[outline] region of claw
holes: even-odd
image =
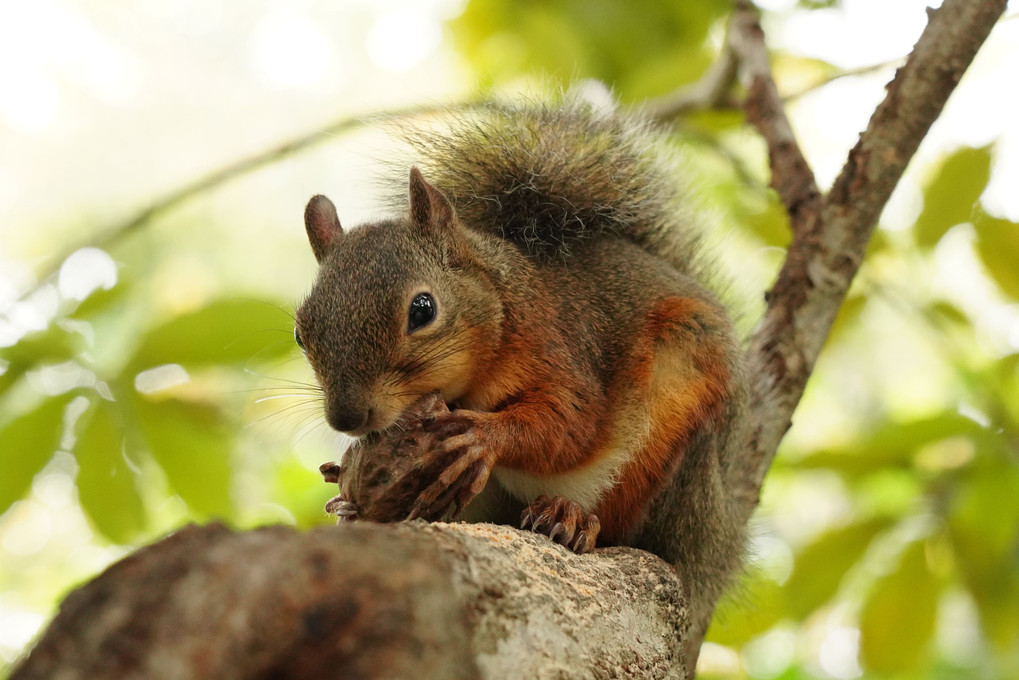
[[[583,554],[593,549],[600,529],[600,523],[596,515],[585,513],[579,504],[559,496],[541,496],[533,502],[521,513],[521,528],[546,535],[553,541],[579,554]]]
[[[540,513],[533,523],[531,530],[536,533],[547,533],[551,524],[551,519],[544,513]]]
[[[581,554],[588,552],[591,548],[588,544],[588,537],[585,531],[581,531],[569,547],[574,553]]]
[[[422,509],[420,501],[414,504],[409,512],[407,517],[407,521],[412,521],[421,518],[421,509]]]
[[[325,512],[340,517],[349,517],[358,514],[359,509],[357,505],[345,499],[341,496],[336,496],[328,501],[325,506]]]
[[[448,517],[455,514],[481,492],[488,480],[494,462],[493,457],[477,440],[474,432],[466,432],[448,437],[430,454],[434,460],[442,462],[444,467],[436,480],[420,493],[412,507],[409,519],[420,518],[433,521]]]
[[[335,497],[327,503],[325,509],[327,513],[335,516],[338,524],[345,522],[353,521],[358,518],[359,510],[358,506],[351,502],[345,500],[340,497]]]
[[[593,515],[588,515],[584,523],[584,528],[578,532],[577,537],[569,548],[578,554],[583,554],[591,551],[595,546],[597,536],[600,530],[600,521],[597,516]]]
[[[443,520],[456,513],[454,508],[459,501],[462,491],[461,477],[452,484],[445,490],[432,502],[428,508],[427,518],[433,520]]]

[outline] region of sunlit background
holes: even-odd
[[[0,0],[0,524],[0,676],[45,624],[64,594],[130,550],[189,522],[221,518],[241,528],[278,521],[305,527],[326,522],[318,463],[336,458],[345,443],[329,432],[301,384],[312,379],[292,341],[289,313],[313,281],[315,265],[300,222],[305,200],[317,192],[332,196],[346,225],[378,212],[378,162],[398,153],[376,125],[330,129],[332,123],[412,106],[426,108],[487,93],[529,91],[587,78],[604,80],[628,107],[665,94],[699,77],[723,40],[726,1],[554,2],[467,0],[140,1]],[[922,147],[897,191],[765,489],[764,510],[756,520],[752,570],[718,616],[701,661],[704,674],[730,678],[1019,677],[1019,124],[1019,19],[999,24]],[[822,186],[830,183],[884,92],[883,88],[926,24],[922,0],[764,1],[764,23],[795,128]],[[730,257],[740,261],[734,284],[749,329],[788,239],[787,225],[767,183],[764,147],[736,112],[699,112],[677,121],[677,141]],[[129,229],[117,230],[159,199],[218,169],[325,128],[320,141],[193,195]]]

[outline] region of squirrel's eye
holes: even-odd
[[[434,298],[429,293],[420,293],[415,296],[410,305],[408,317],[408,332],[412,332],[430,323],[435,318],[436,307]]]
[[[299,348],[303,351],[305,350],[304,344],[302,340],[299,331],[295,325],[294,332],[294,339]]]

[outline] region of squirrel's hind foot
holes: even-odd
[[[542,495],[531,503],[521,514],[521,528],[546,535],[551,539],[578,554],[583,554],[593,549],[600,529],[600,521],[596,515],[584,512],[578,503],[557,495],[551,497]]]

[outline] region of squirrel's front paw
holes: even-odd
[[[546,535],[552,540],[568,548],[579,555],[593,550],[600,528],[600,522],[596,515],[584,512],[578,504],[561,496],[548,497],[543,495],[530,504],[521,514],[521,529],[530,529],[534,532]]]
[[[441,416],[423,426],[426,431],[437,433],[444,437],[426,454],[420,465],[425,468],[436,466],[443,470],[436,481],[422,491],[413,505],[408,518],[439,519],[457,513],[484,489],[498,456],[486,419],[489,414],[463,410],[457,410]]]
[[[338,524],[358,519],[359,507],[355,504],[345,499],[342,495],[338,495],[328,501],[325,506],[325,513],[336,516]]]

